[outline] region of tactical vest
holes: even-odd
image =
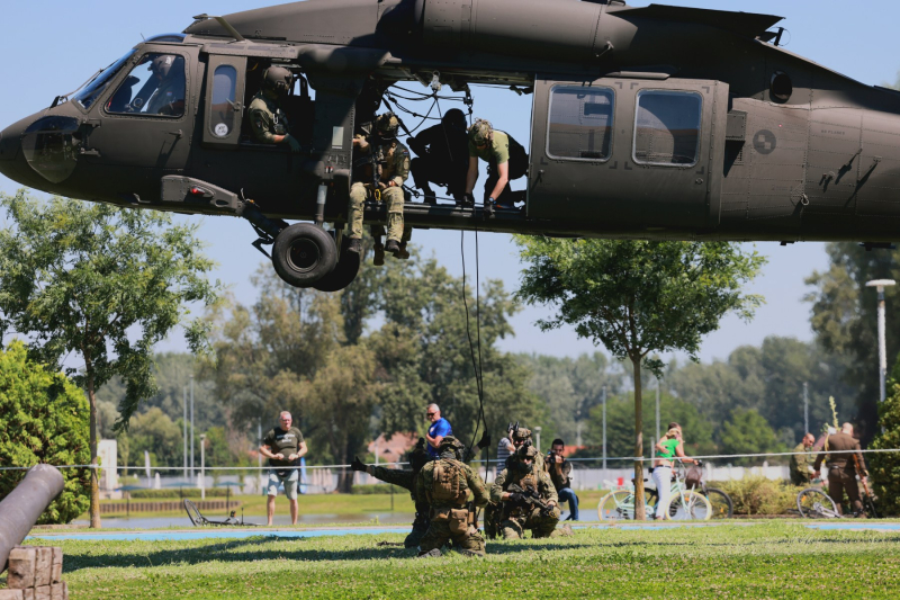
[[[429,501],[432,505],[439,504],[452,504],[458,506],[463,505],[468,497],[468,488],[463,467],[459,462],[449,459],[441,459],[433,463],[431,488],[429,494]]]

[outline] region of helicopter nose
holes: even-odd
[[[0,132],[0,162],[13,161],[18,154],[20,145],[21,131],[12,126]]]

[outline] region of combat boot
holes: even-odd
[[[401,242],[399,246],[400,249],[396,256],[399,260],[400,259],[406,260],[410,258],[410,254],[407,248],[407,242]]]
[[[420,554],[415,558],[430,558],[435,557],[433,558],[441,557],[442,553],[440,549],[436,548],[426,552]]]
[[[379,243],[374,246],[374,251],[373,264],[376,266],[383,266],[385,263],[385,248],[383,244]]]
[[[347,252],[353,252],[359,254],[361,253],[361,240],[357,239],[351,239],[347,248]]]
[[[400,244],[395,240],[388,240],[387,244],[385,247],[385,251],[394,255],[399,258],[398,256],[397,256],[401,249]]]

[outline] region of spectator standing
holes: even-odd
[[[512,429],[509,429],[506,435],[500,438],[497,448],[498,473],[503,468],[507,460],[512,453],[515,452],[515,447],[511,439]]]
[[[807,486],[812,482],[810,477],[812,469],[810,464],[812,459],[810,452],[815,443],[815,437],[810,433],[806,433],[800,443],[793,450],[794,454],[790,458],[790,475],[792,484],[796,486]]]
[[[685,456],[683,449],[682,431],[676,427],[668,430],[666,434],[656,445],[656,454],[652,476],[657,486],[658,498],[655,520],[663,520],[666,516],[665,511],[669,501],[674,464],[676,457],[684,462],[694,463],[697,461]]]
[[[296,466],[296,462],[307,453],[307,446],[301,431],[297,428],[292,426],[292,417],[289,412],[285,411],[279,414],[279,425],[270,430],[263,439],[260,449],[261,454],[269,459],[270,468],[268,483],[267,518],[267,525],[272,527],[276,500],[279,483],[284,485],[285,494],[289,501],[292,526],[296,525],[298,520],[298,500],[297,500],[299,472]]]
[[[858,473],[862,481],[866,482],[868,474],[859,442],[853,435],[853,426],[849,423],[843,423],[841,432],[828,436],[825,445],[826,450],[821,451],[814,462],[814,477],[820,477],[820,471],[821,463],[827,459],[829,495],[837,505],[838,511],[843,515],[842,504],[845,491],[851,503],[855,516],[860,517],[865,515],[859,492],[859,485],[856,479],[857,473],[856,465],[858,460],[860,472]],[[833,454],[829,452],[842,452]]]
[[[566,520],[579,521],[579,509],[577,496],[571,487],[571,474],[572,466],[563,455],[565,443],[562,439],[557,438],[553,441],[545,463],[545,467],[557,492],[559,502],[569,502],[570,513]]]
[[[442,418],[440,409],[437,404],[431,403],[426,409],[426,417],[431,423],[425,436],[429,458],[433,460],[440,457],[439,449],[441,441],[444,437],[453,435],[452,428],[450,424],[446,419]]]

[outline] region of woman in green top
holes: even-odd
[[[697,462],[684,454],[682,433],[679,428],[672,428],[666,434],[656,445],[656,454],[652,476],[657,486],[658,498],[656,520],[662,520],[666,517],[664,509],[668,504],[670,495],[674,461],[677,457],[684,462]]]

